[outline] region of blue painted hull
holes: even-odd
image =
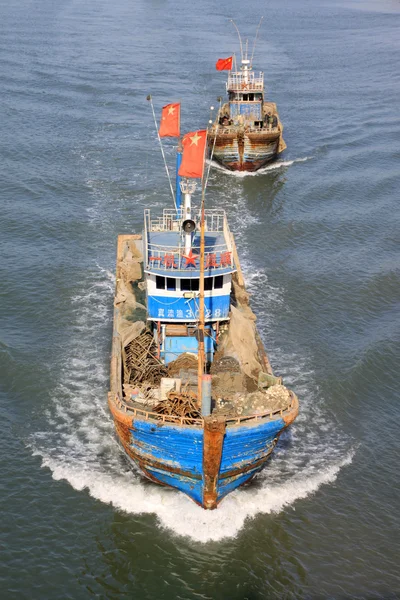
[[[153,422],[149,420],[134,419],[133,425],[129,430],[129,439],[124,445],[126,453],[141,469],[145,475],[154,481],[180,490],[200,505],[205,507],[205,479],[203,469],[204,445],[204,428]],[[257,422],[228,426],[225,431],[216,489],[216,505],[223,497],[248,481],[263,467],[273,449],[280,434],[287,425],[282,417],[271,420],[261,420]]]

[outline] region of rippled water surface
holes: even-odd
[[[397,0],[308,0],[228,2],[160,0],[0,1],[0,126],[2,215],[0,221],[1,274],[0,351],[1,598],[183,598],[255,600],[269,598],[339,598],[392,599],[400,597],[399,560],[399,294],[400,4]],[[158,114],[163,103],[181,100],[184,131],[206,126],[210,107],[224,90],[225,74],[214,71],[215,60],[239,49],[229,18],[236,18],[244,37],[253,37],[260,14],[265,16],[255,55],[255,67],[265,72],[269,98],[278,104],[288,148],[277,162],[256,174],[239,177],[212,166],[208,191],[209,206],[226,208],[234,232],[260,330],[275,370],[299,395],[302,410],[294,426],[281,439],[273,460],[253,484],[228,496],[217,511],[205,512],[179,493],[150,484],[128,469],[115,441],[106,403],[117,233],[140,231],[144,207],[159,209],[171,202],[146,94],[152,93]],[[167,157],[172,166],[175,149],[167,142]]]

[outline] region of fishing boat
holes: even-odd
[[[142,232],[118,235],[114,320],[108,401],[118,439],[129,461],[151,481],[180,490],[205,509],[215,509],[226,495],[252,479],[265,465],[282,433],[298,415],[298,398],[274,374],[256,328],[234,240],[224,210],[205,208],[206,188],[204,170],[207,130],[188,133],[182,140],[183,154],[178,150],[176,191],[173,195],[174,204],[155,217],[147,207],[144,211],[144,223]],[[196,178],[203,179],[197,203],[193,198],[196,194]],[[193,166],[193,153],[197,153],[197,165]]]
[[[216,120],[210,129],[208,141],[209,151],[215,161],[228,170],[235,171],[257,171],[276,158],[286,147],[283,137],[283,126],[279,118],[276,104],[265,99],[266,95],[263,72],[255,73],[253,69],[254,42],[252,57],[248,59],[247,42],[244,51],[238,29],[241,53],[241,68],[237,69],[236,58],[232,56],[225,59],[219,59],[216,64],[217,70],[229,70],[226,86],[228,101],[220,105]]]

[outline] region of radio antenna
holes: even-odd
[[[241,56],[241,60],[243,60],[243,50],[242,41],[239,30],[235,22],[231,19],[230,20],[231,22],[235,28],[238,34],[240,45]]]
[[[252,66],[253,56],[254,58],[254,53],[256,45],[257,37],[258,39],[258,34],[263,18],[263,16],[261,16],[256,32],[255,40],[254,41],[252,54],[250,62],[250,66]]]

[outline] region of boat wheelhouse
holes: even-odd
[[[184,220],[193,222],[186,208],[179,211],[164,210],[162,217],[152,220],[150,210],[145,210],[144,249],[144,265],[147,299],[147,319],[158,327],[157,343],[160,349],[160,355],[167,364],[184,352],[197,352],[198,344],[196,334],[199,317],[200,262],[200,234],[196,230],[185,232],[182,226]],[[207,360],[212,362],[218,323],[229,319],[232,274],[235,270],[230,234],[224,210],[205,210],[204,298],[205,323],[206,333],[205,341]],[[170,326],[181,324],[180,328]],[[186,194],[185,203],[189,203]]]
[[[228,101],[220,107],[216,120],[210,129],[208,142],[210,156],[217,162],[229,170],[238,171],[256,171],[267,164],[287,147],[282,137],[283,127],[278,114],[276,103],[265,101],[264,72],[255,73],[252,69],[251,61],[243,57],[239,71],[229,71],[226,87]]]

